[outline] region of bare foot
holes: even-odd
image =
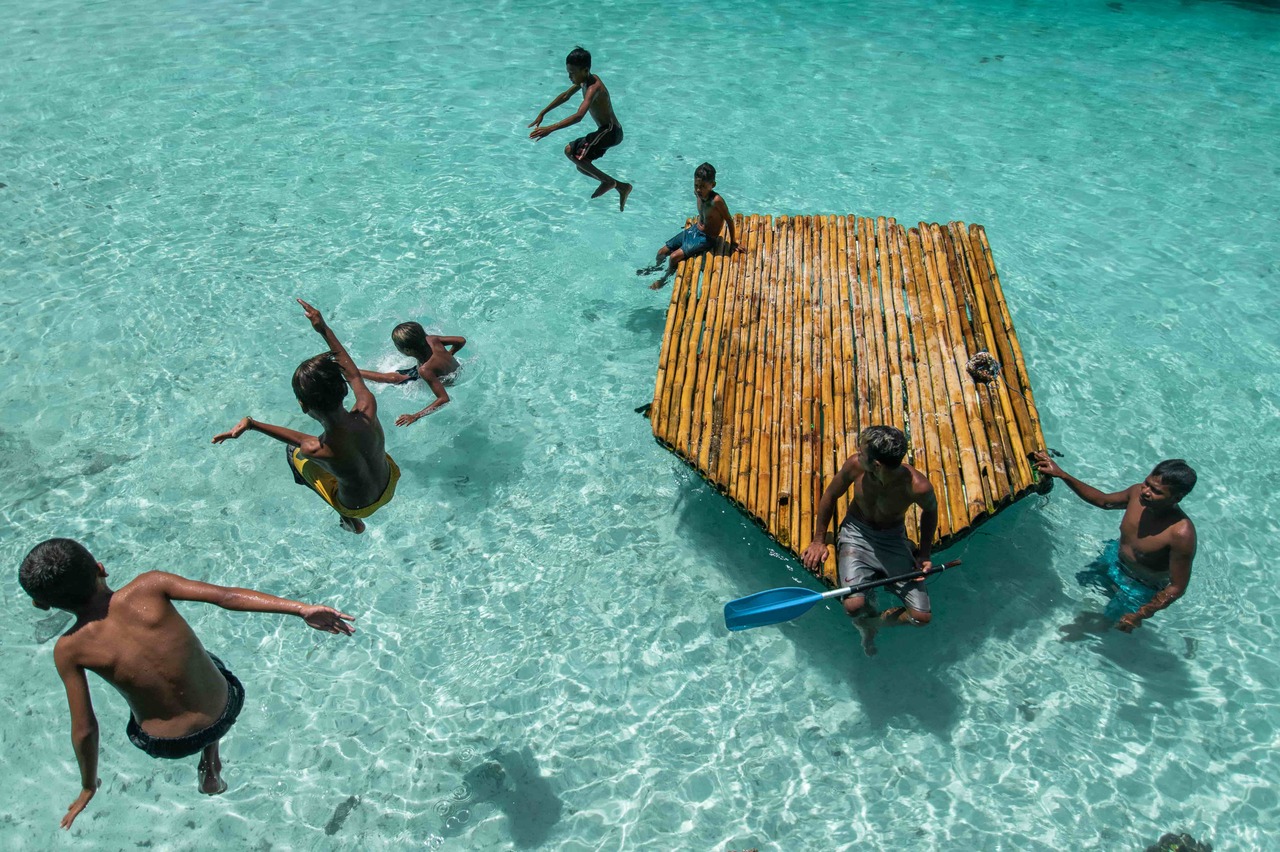
[[[619,205],[620,212],[625,210],[625,205],[628,198],[633,189],[631,184],[622,183],[616,185],[620,196]]]
[[[357,518],[353,518],[342,516],[340,522],[342,528],[356,534],[361,534],[365,531],[366,527],[363,521]]]
[[[198,764],[198,786],[201,793],[212,796],[222,794],[228,789],[227,785],[220,775],[221,767],[220,758],[216,757],[211,761],[203,757]]]
[[[667,282],[667,278],[663,278],[656,281],[650,285],[649,289],[654,290],[658,290],[664,287]]]
[[[601,196],[617,187],[616,181],[602,181],[591,197],[593,199]]]

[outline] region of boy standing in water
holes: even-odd
[[[669,240],[659,249],[654,266],[647,269],[638,270],[639,274],[651,273],[660,267],[664,258],[668,259],[667,269],[663,276],[651,285],[650,289],[658,290],[670,280],[680,262],[707,252],[715,246],[723,227],[727,224],[729,236],[729,251],[745,253],[745,248],[737,244],[733,219],[722,196],[714,191],[716,174],[715,168],[710,163],[703,163],[695,170],[694,189],[697,206],[697,217],[693,223]]]
[[[308,486],[341,515],[341,527],[359,535],[365,530],[364,520],[392,499],[401,472],[385,450],[383,432],[377,417],[377,403],[350,356],[317,309],[298,299],[314,329],[323,336],[330,350],[303,362],[293,375],[293,389],[304,413],[321,423],[325,429],[318,438],[285,427],[266,424],[245,416],[235,427],[212,438],[214,444],[238,438],[247,431],[258,431],[286,444],[289,465],[297,483]],[[355,394],[355,406],[349,411],[343,407],[348,382]]]
[[[599,77],[591,73],[591,55],[579,45],[568,55],[565,66],[572,86],[556,97],[528,126],[534,128],[529,137],[538,140],[556,131],[579,122],[589,111],[598,126],[597,130],[575,140],[565,147],[565,154],[580,172],[599,181],[599,185],[591,197],[596,198],[616,189],[619,194],[619,209],[624,210],[627,199],[633,188],[630,184],[615,179],[595,167],[594,161],[604,155],[607,149],[621,143],[624,134],[612,107],[610,95]],[[580,89],[583,95],[582,104],[572,116],[545,128],[540,126],[546,114],[565,102]]]
[[[382,383],[400,384],[421,379],[429,385],[437,398],[419,413],[399,415],[396,426],[407,426],[432,413],[450,401],[445,385],[452,383],[459,368],[455,355],[466,343],[465,337],[428,335],[418,322],[404,322],[393,329],[392,340],[398,351],[417,360],[417,366],[388,373],[360,370],[360,376],[366,380]]]
[[[99,732],[85,672],[92,671],[112,686],[126,699],[131,711],[126,733],[132,743],[154,758],[179,759],[201,752],[197,783],[202,794],[217,795],[228,789],[220,774],[219,741],[235,723],[244,701],[244,687],[218,658],[208,653],[172,603],[179,600],[211,603],[229,610],[297,615],[314,629],[350,636],[352,617],[325,606],[310,605],[246,589],[221,587],[158,571],[144,573],[117,591],[106,586],[107,573],[82,544],[69,539],[50,539],[36,546],[23,561],[18,579],[38,609],[60,608],[75,615],[75,623],[55,644],[54,661],[65,688],[72,722],[72,743],[81,774],[81,791],[60,823],[68,829],[94,796],[100,783],[97,775]]]
[[[931,552],[937,521],[937,501],[930,482],[920,471],[903,462],[908,444],[902,431],[889,426],[872,426],[860,433],[857,454],[849,458],[822,495],[816,513],[814,537],[802,555],[803,565],[814,571],[826,561],[828,551],[825,536],[838,500],[852,485],[855,494],[837,536],[837,558],[840,583],[845,586],[932,569]],[[906,624],[924,626],[932,620],[929,595],[922,580],[901,582],[887,587],[904,605],[877,613],[873,591],[844,597],[843,606],[862,634],[864,651],[869,657],[875,654],[874,636],[879,626]],[[920,506],[919,546],[913,550],[905,532],[905,514],[912,505]]]
[[[1158,463],[1145,480],[1118,492],[1107,494],[1065,473],[1043,450],[1034,455],[1035,467],[1042,474],[1060,479],[1082,500],[1099,508],[1125,511],[1120,526],[1120,539],[1114,552],[1109,551],[1105,569],[1108,583],[1118,593],[1107,613],[1110,617],[1123,610],[1114,626],[1127,634],[1181,597],[1188,587],[1197,544],[1194,524],[1178,504],[1195,487],[1196,472],[1179,458]]]

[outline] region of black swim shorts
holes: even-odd
[[[582,161],[591,161],[603,156],[607,149],[620,143],[623,139],[623,129],[617,124],[603,127],[583,137],[573,140],[570,149],[575,160]]]
[[[209,657],[227,681],[227,703],[220,717],[210,726],[182,737],[170,738],[152,737],[142,730],[131,714],[127,727],[127,736],[134,745],[152,757],[166,759],[179,759],[193,755],[221,739],[235,723],[242,708],[245,696],[243,685],[225,666],[219,658],[210,653]]]

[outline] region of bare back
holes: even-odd
[[[427,360],[419,365],[419,373],[422,378],[427,378],[422,374],[424,370],[434,373],[437,377],[444,378],[456,371],[459,365],[457,360],[447,347],[441,337],[429,334],[428,339],[432,354]]]
[[[146,733],[158,737],[179,737],[203,729],[218,719],[227,702],[226,680],[209,658],[201,643],[151,573],[146,573],[109,596],[104,611],[83,617],[58,641],[56,653],[61,660],[94,672],[117,690],[125,698],[135,719]]]
[[[327,457],[307,456],[335,477],[339,483],[338,498],[343,505],[354,510],[376,503],[386,489],[391,474],[386,459],[384,432],[376,415],[370,416],[357,408],[350,411],[344,411],[334,421],[327,423],[320,440],[332,450],[332,455]]]

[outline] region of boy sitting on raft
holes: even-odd
[[[400,384],[421,379],[427,383],[435,395],[435,400],[420,412],[400,415],[396,420],[396,426],[407,426],[439,409],[451,400],[445,388],[456,377],[459,365],[454,355],[467,343],[465,337],[428,335],[418,322],[405,322],[395,327],[391,335],[393,343],[398,351],[417,360],[417,366],[387,373],[359,370],[361,377],[367,380],[381,383]]]
[[[663,276],[651,285],[650,289],[660,289],[669,281],[681,261],[703,254],[716,246],[722,229],[727,223],[729,235],[729,250],[744,253],[746,249],[736,243],[734,223],[723,197],[714,191],[716,174],[715,168],[710,163],[703,163],[695,169],[694,186],[697,214],[695,221],[664,244],[658,251],[655,264],[647,269],[639,270],[639,274],[646,274],[658,270],[664,258],[668,259],[667,269]]]
[[[266,424],[246,416],[230,430],[212,438],[214,444],[239,437],[247,431],[258,431],[286,444],[289,465],[297,483],[308,486],[341,515],[341,527],[359,535],[366,530],[362,518],[367,518],[392,499],[401,471],[384,449],[384,433],[377,417],[377,402],[348,353],[316,308],[298,299],[314,329],[323,336],[330,350],[306,360],[296,370],[291,384],[303,411],[325,427],[319,438],[284,427]],[[342,407],[349,383],[355,395],[355,406],[349,411]]]
[[[209,654],[173,604],[177,600],[208,602],[229,610],[297,615],[314,629],[350,636],[352,617],[326,606],[310,605],[247,589],[217,586],[158,571],[143,573],[117,591],[106,585],[107,572],[82,544],[69,539],[49,539],[36,546],[21,563],[20,584],[38,609],[58,608],[74,614],[75,622],[56,643],[53,660],[65,687],[72,725],[72,742],[81,775],[81,791],[60,822],[68,830],[98,789],[99,728],[92,706],[86,671],[92,671],[116,689],[131,708],[126,734],[133,744],[154,758],[178,759],[201,753],[198,769],[198,789],[213,796],[228,789],[220,774],[219,742],[236,721],[246,697],[241,683],[216,656]]]

